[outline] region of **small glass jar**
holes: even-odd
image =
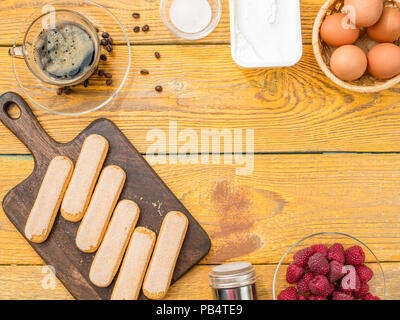
[[[215,296],[217,300],[257,300],[256,285],[256,272],[254,266],[248,262],[233,262],[214,267],[209,274],[209,283],[211,288],[213,288]]]
[[[161,0],[160,5],[160,12],[162,20],[164,24],[174,35],[186,40],[197,40],[205,37],[211,33],[215,28],[218,24],[220,20],[222,11],[221,0],[206,0],[210,6],[211,10],[211,19],[207,26],[201,30],[197,32],[191,33],[185,32],[177,28],[171,20],[170,15],[170,10],[174,0]]]

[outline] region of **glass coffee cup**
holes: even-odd
[[[63,87],[75,85],[83,82],[91,76],[95,71],[98,65],[100,57],[100,42],[97,34],[97,30],[88,19],[79,13],[68,9],[53,9],[41,15],[32,22],[25,32],[22,45],[19,44],[10,49],[10,54],[16,58],[24,59],[27,66],[34,76],[40,80],[48,84]]]

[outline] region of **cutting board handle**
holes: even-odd
[[[8,129],[12,131],[15,136],[19,138],[32,153],[36,160],[42,156],[43,156],[43,150],[50,146],[53,141],[46,133],[37,120],[29,106],[21,96],[16,93],[8,92],[0,96],[0,120]],[[17,118],[13,118],[9,115],[8,110],[9,106],[13,103],[18,106],[20,113]]]

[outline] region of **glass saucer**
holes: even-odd
[[[89,78],[87,87],[81,84],[72,87],[61,95],[57,94],[58,87],[41,81],[33,75],[23,59],[12,56],[13,69],[16,80],[24,93],[32,103],[49,112],[61,115],[82,115],[100,109],[109,103],[122,89],[128,77],[131,64],[131,50],[128,35],[121,23],[111,11],[101,5],[89,0],[74,0],[70,1],[55,0],[45,3],[36,3],[31,7],[32,11],[16,38],[14,48],[23,43],[25,32],[33,21],[47,11],[64,9],[77,12],[82,15],[88,20],[99,30],[98,34],[99,38],[103,32],[107,31],[113,40],[112,53],[107,52],[101,45],[101,53],[107,56],[107,61],[101,60],[97,68],[112,76],[112,84],[105,82],[110,79],[96,72]]]
[[[330,246],[335,243],[342,243],[345,249],[351,246],[355,246],[356,245],[362,247],[365,254],[365,260],[367,265],[370,264],[374,265],[374,277],[368,283],[370,291],[373,295],[379,296],[382,300],[386,300],[386,280],[382,265],[373,251],[362,241],[350,235],[338,232],[322,232],[310,235],[298,241],[290,247],[282,257],[275,270],[272,289],[274,301],[278,299],[278,294],[284,289],[291,285],[286,282],[286,275],[287,265],[293,261],[293,254],[297,251],[316,244],[323,244]]]

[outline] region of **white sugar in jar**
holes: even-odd
[[[221,13],[221,5],[220,0],[161,0],[160,11],[164,23],[172,33],[182,38],[192,40],[203,38],[213,31],[220,19]]]
[[[188,33],[196,33],[202,31],[210,23],[212,15],[211,7],[207,0],[174,0],[170,8],[170,18],[175,27],[183,32]]]

